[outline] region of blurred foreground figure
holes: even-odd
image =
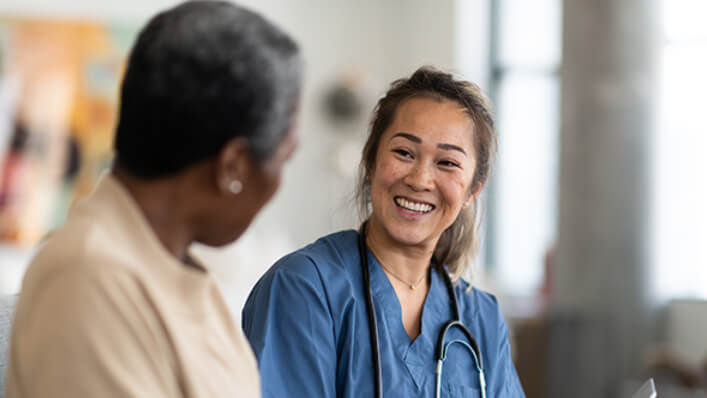
[[[282,167],[296,148],[297,140],[293,126],[300,90],[300,63],[298,47],[291,38],[257,14],[227,2],[192,1],[156,15],[142,31],[133,47],[122,88],[120,114],[115,141],[116,158],[112,171],[101,178],[91,196],[73,208],[65,225],[54,233],[33,260],[25,277],[12,331],[7,397],[260,397],[259,382],[255,358],[239,327],[234,323],[219,290],[206,268],[188,253],[192,241],[220,247],[237,239],[278,189]]]

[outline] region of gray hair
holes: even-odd
[[[143,28],[131,52],[122,88],[120,113],[115,144],[118,165],[141,177],[157,177],[174,173],[194,163],[214,155],[233,137],[244,137],[248,142],[255,160],[264,160],[272,153],[289,128],[298,103],[301,83],[302,65],[298,46],[288,35],[258,14],[227,1],[197,0],[186,2],[157,15]]]

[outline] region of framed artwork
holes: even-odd
[[[112,143],[118,107],[118,93],[128,51],[137,31],[136,27],[122,24],[0,17],[0,243],[32,246],[63,221],[72,202],[89,192],[99,174],[110,165]]]

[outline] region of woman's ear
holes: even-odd
[[[472,189],[465,202],[464,201],[463,209],[465,210],[471,207],[483,190],[484,184],[478,184],[478,186]]]
[[[227,142],[218,153],[216,158],[215,171],[216,184],[220,192],[235,195],[241,192],[246,186],[252,163],[250,151],[247,140],[242,137],[235,137]]]

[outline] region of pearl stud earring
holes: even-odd
[[[232,180],[228,185],[228,189],[231,193],[235,195],[239,194],[242,190],[243,189],[243,185],[240,181],[236,180]]]

